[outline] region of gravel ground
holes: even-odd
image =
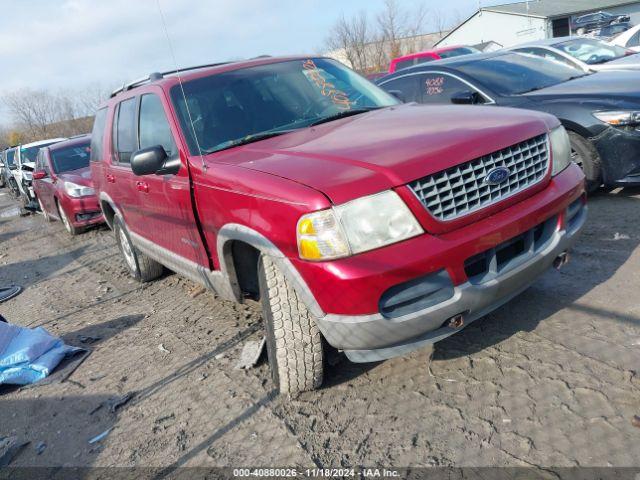
[[[91,355],[66,381],[24,389],[0,387],[0,436],[15,435],[31,442],[11,463],[18,466],[151,466],[172,469],[184,466],[433,466],[640,466],[640,429],[631,425],[633,416],[640,413],[640,247],[640,189],[599,194],[590,201],[590,220],[569,264],[561,272],[549,271],[524,294],[489,316],[428,350],[378,364],[355,365],[338,355],[328,370],[324,388],[292,400],[275,395],[266,364],[250,370],[234,369],[244,342],[261,338],[261,315],[255,307],[227,303],[172,273],[143,286],[129,278],[110,231],[105,226],[71,239],[59,223],[47,224],[40,215],[19,217],[6,190],[0,191],[0,285],[12,282],[25,286],[23,294],[0,305],[0,312],[13,324],[42,327],[78,346],[82,336],[96,337]],[[113,412],[108,403],[130,392],[133,398]],[[104,439],[89,445],[90,438],[111,429]],[[42,441],[47,446],[39,455],[35,446]]]

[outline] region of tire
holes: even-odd
[[[588,193],[594,193],[602,184],[601,160],[597,151],[593,145],[589,140],[574,132],[568,131],[572,151],[571,152],[572,160],[581,167],[585,175],[587,184],[587,189]]]
[[[71,236],[75,236],[82,232],[82,229],[74,226],[70,221],[66,213],[57,200],[55,202],[59,215],[59,217],[64,226],[67,231]]]
[[[40,199],[39,198],[37,199],[39,207],[42,213],[45,220],[45,222],[50,223],[54,220],[53,219],[46,210],[43,205]]]
[[[116,216],[113,222],[113,227],[117,243],[126,265],[131,275],[138,281],[142,283],[150,282],[161,276],[164,270],[164,266],[137,250],[131,241],[130,237],[124,223],[120,217]]]
[[[283,274],[269,256],[262,255],[259,260],[258,271],[260,292],[266,335],[267,352],[273,380],[281,393],[294,396],[301,392],[319,388],[323,382],[324,360],[324,351],[322,337],[315,320],[296,292],[290,282]]]

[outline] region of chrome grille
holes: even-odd
[[[410,183],[409,186],[428,211],[439,220],[452,220],[480,209],[509,197],[541,181],[548,169],[549,161],[548,134],[544,134],[499,151],[433,174]],[[509,169],[508,179],[496,185],[491,185],[485,182],[485,176],[497,167],[505,167]]]

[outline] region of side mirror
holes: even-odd
[[[39,180],[43,179],[47,177],[47,175],[46,171],[42,170],[38,170],[33,172],[32,178],[35,180]]]
[[[455,94],[451,97],[451,101],[453,104],[466,105],[480,104],[484,102],[481,96],[478,92],[472,91],[463,91]]]
[[[10,164],[9,167],[10,170],[17,170],[17,165],[13,164]]]
[[[131,167],[134,174],[140,176],[153,174],[162,175],[170,174],[174,175],[178,173],[181,165],[180,158],[177,156],[173,159],[168,158],[166,151],[160,144],[155,146],[141,149],[133,153],[131,157]]]
[[[406,98],[402,91],[396,90],[388,90],[390,91],[386,92],[390,94],[399,100],[404,103],[406,103]]]

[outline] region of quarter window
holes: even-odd
[[[102,161],[104,133],[106,118],[107,108],[102,108],[96,112],[91,137],[91,146],[90,161]]]
[[[116,149],[119,163],[130,163],[130,159],[133,152],[137,150],[136,125],[136,98],[132,98],[127,100],[122,101],[119,105],[117,120],[116,137]]]
[[[177,152],[176,146],[171,131],[161,100],[157,95],[152,94],[148,94],[141,97],[139,124],[139,132],[140,148],[145,148],[160,145],[164,148],[168,156],[174,156]]]
[[[636,47],[640,46],[640,30],[634,34],[628,42],[626,46],[629,47]]]

